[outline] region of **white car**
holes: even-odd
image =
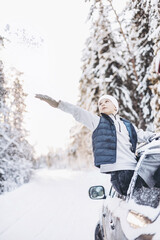
[[[140,168],[143,167],[143,162],[146,155],[150,156],[154,154],[158,157],[160,163],[160,136],[151,140],[153,141],[140,148],[139,152],[141,155],[137,165],[137,167],[133,176],[128,190],[127,197],[121,196],[111,187],[107,197],[103,186],[92,186],[89,190],[89,194],[90,198],[95,200],[102,199],[104,200],[100,218],[97,224],[95,231],[95,240],[160,240],[160,188],[144,188],[137,190],[134,189],[135,180]]]

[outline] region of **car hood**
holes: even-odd
[[[116,197],[112,198],[108,197],[104,202],[104,208],[107,208],[112,216],[116,217],[120,219],[121,226],[124,233],[128,239],[134,239],[141,235],[146,234],[153,234],[155,240],[159,240],[158,236],[160,236],[160,206],[156,207],[158,208],[153,208],[149,206],[140,205],[135,203],[135,201],[131,199],[127,202],[123,200]],[[130,226],[127,220],[127,216],[130,211],[132,211],[141,215],[148,218],[152,222],[146,226],[142,228],[136,228],[136,229]]]

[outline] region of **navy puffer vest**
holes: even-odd
[[[116,129],[113,121],[108,115],[102,114],[99,124],[92,134],[92,144],[94,156],[94,163],[96,167],[100,167],[100,165],[105,164],[111,164],[116,162],[116,160],[117,138]],[[125,119],[121,118],[127,129],[129,134],[130,140],[132,147],[131,151],[135,153],[136,149],[137,139],[137,134],[134,127],[131,123],[131,122]]]

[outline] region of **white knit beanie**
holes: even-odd
[[[108,99],[114,104],[116,108],[116,112],[118,112],[119,107],[118,102],[113,96],[109,95],[103,95],[99,98],[98,103],[99,105],[99,102],[103,99]]]

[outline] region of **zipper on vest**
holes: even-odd
[[[121,132],[121,127],[119,122],[118,121],[119,127],[119,132]]]

